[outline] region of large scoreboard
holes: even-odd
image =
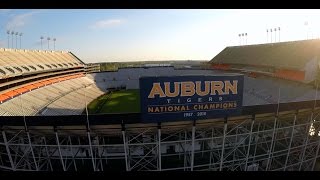
[[[231,75],[213,76],[184,76],[162,77],[141,77],[139,82],[140,86],[141,115],[144,122],[155,122],[179,120],[186,120],[207,119],[219,117],[227,115],[237,115],[241,113],[243,94],[243,87],[244,79],[243,75],[235,74],[229,74]]]

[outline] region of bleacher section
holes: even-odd
[[[36,82],[17,89],[19,90],[10,90],[17,94],[13,97],[0,104],[0,116],[7,116],[36,115],[39,116],[66,115],[74,115],[81,114],[85,109],[87,104],[101,95],[107,92],[108,88],[124,87],[128,89],[139,89],[139,77],[144,76],[172,76],[195,75],[217,75],[226,73],[225,71],[217,70],[197,70],[181,69],[177,70],[172,67],[160,67],[156,68],[125,68],[115,72],[105,72],[89,74],[85,76],[80,74],[67,76],[63,79],[56,77],[63,81],[51,80],[46,80],[43,82]],[[244,81],[243,106],[250,106],[270,104],[282,103],[315,100],[316,91],[311,85],[307,85],[299,82],[289,81],[272,77],[263,76],[256,78],[245,76]],[[0,96],[6,96],[7,91],[3,93]],[[26,88],[30,91],[24,92]],[[279,88],[280,90],[280,99],[279,96]],[[320,99],[318,95],[317,99]]]
[[[87,104],[96,98],[105,93],[96,86],[93,81],[86,77],[76,77],[78,78],[70,79],[59,82],[39,88],[23,94],[18,97],[8,100],[0,105],[0,114],[6,115],[8,116],[13,115],[17,116],[28,115],[38,115],[42,116],[49,115],[66,115],[81,114],[85,108]]]
[[[250,106],[293,102],[314,100],[316,94],[320,94],[312,85],[277,78],[289,76],[297,80],[304,81],[312,79],[312,73],[318,72],[311,68],[318,68],[317,59],[320,40],[305,41],[258,45],[235,47],[228,47],[212,60],[215,69],[204,70],[198,69],[176,69],[172,66],[166,67],[152,67],[120,68],[119,71],[84,74],[84,66],[83,62],[70,52],[0,49],[0,89],[0,116],[41,116],[76,115],[81,114],[91,101],[104,94],[110,89],[116,88],[139,89],[139,78],[146,76],[165,76],[169,77],[173,76],[196,75],[223,75],[231,69],[241,69],[240,73],[245,74],[244,79],[243,106]],[[317,95],[316,99],[320,99]]]
[[[62,112],[65,110],[67,114],[80,114],[86,106],[81,101],[89,103],[92,100],[105,93],[95,86],[94,82],[88,78],[84,76],[84,63],[70,52],[58,51],[24,50],[0,48],[0,116],[55,115],[65,114]],[[87,95],[83,96],[84,91]]]
[[[104,89],[117,87],[124,86],[128,89],[139,89],[139,78],[145,76],[177,76],[186,74],[189,75],[213,75],[218,71],[206,70],[178,70],[173,67],[147,67],[143,68],[123,68],[113,72],[95,73],[86,75],[91,79],[94,80],[98,85],[100,87]],[[182,72],[182,74],[179,73]]]
[[[315,100],[316,91],[313,86],[304,84],[300,82],[289,81],[280,79],[274,77],[262,76],[258,78],[253,78],[246,76],[244,78],[244,83],[243,106],[250,106],[268,104],[276,104],[278,101],[279,87],[280,89],[280,96],[279,103],[293,102]],[[172,76],[195,75],[214,75],[223,74],[227,71],[215,70],[177,70],[172,67],[161,67],[159,68],[127,68],[121,69],[116,72],[108,72],[88,74],[87,77],[95,81],[95,82],[99,88],[104,89],[119,87],[124,86],[128,89],[139,89],[139,78],[143,73],[143,76]],[[317,99],[320,99],[320,93],[318,92]]]
[[[29,50],[5,49],[0,49],[0,103],[1,103],[20,94],[25,93],[36,88],[38,88],[63,80],[67,80],[66,77],[75,78],[73,75],[84,73],[84,63],[74,55],[70,52],[58,51],[51,51]]]
[[[261,71],[262,72],[271,73],[271,75],[279,78],[283,78],[297,81],[308,82],[315,80],[316,76],[316,72],[318,69],[318,60],[320,57],[320,40],[305,40],[299,41],[253,45],[239,46],[227,47],[210,61],[213,65],[213,68],[226,70],[231,69],[240,69],[244,70],[253,69],[257,72]]]
[[[84,110],[87,104],[88,104],[93,100],[106,92],[100,90],[98,87],[93,84],[90,85],[85,88],[80,88],[76,90],[66,94],[49,105],[44,108],[38,115],[45,115],[43,116],[50,115],[74,115],[81,114]]]
[[[34,83],[30,83],[21,87],[11,89],[11,90],[1,92],[0,95],[0,103],[2,103],[10,99],[20,95],[22,94],[44,86],[67,80],[84,76],[83,73],[78,73],[76,74],[63,76],[63,77],[52,78],[39,81]]]
[[[314,57],[320,55],[320,40],[306,40],[302,41],[284,42],[278,43],[274,43],[254,45],[227,47],[210,61],[213,63],[234,64],[237,64],[263,66],[277,67],[281,68],[294,69],[298,70],[304,67],[307,62]]]
[[[82,63],[74,56],[70,52],[56,51],[27,50],[10,49],[0,48],[0,79],[4,79],[6,78],[24,75],[40,73],[41,72],[46,72],[76,68],[84,67],[83,63]]]
[[[291,102],[306,101],[314,100],[316,96],[316,90],[312,86],[303,84],[298,82],[292,82],[280,79],[273,78],[269,77],[251,78],[245,76],[244,92],[243,103],[246,106],[250,106],[266,104],[277,104],[278,102],[283,103]],[[320,99],[320,98],[317,94],[317,99]],[[280,99],[279,96],[279,88],[280,90]]]

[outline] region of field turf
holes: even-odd
[[[109,93],[111,94],[106,94],[99,97],[93,101],[88,105],[88,110],[89,114],[95,114],[116,113],[136,113],[140,112],[140,99],[139,90],[119,90],[121,91],[116,91]]]

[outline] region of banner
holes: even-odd
[[[242,75],[225,75],[221,76],[185,76],[163,77],[141,77],[140,80],[141,115],[144,122],[156,122],[167,121],[184,120],[207,119],[219,117],[226,115],[231,115],[240,114],[241,112],[243,93],[243,83],[244,79]]]

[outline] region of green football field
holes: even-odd
[[[119,90],[121,91],[116,91],[109,93],[111,94],[106,94],[99,97],[93,101],[88,105],[88,110],[89,114],[94,114],[115,113],[135,113],[140,112],[140,99],[139,90]]]

